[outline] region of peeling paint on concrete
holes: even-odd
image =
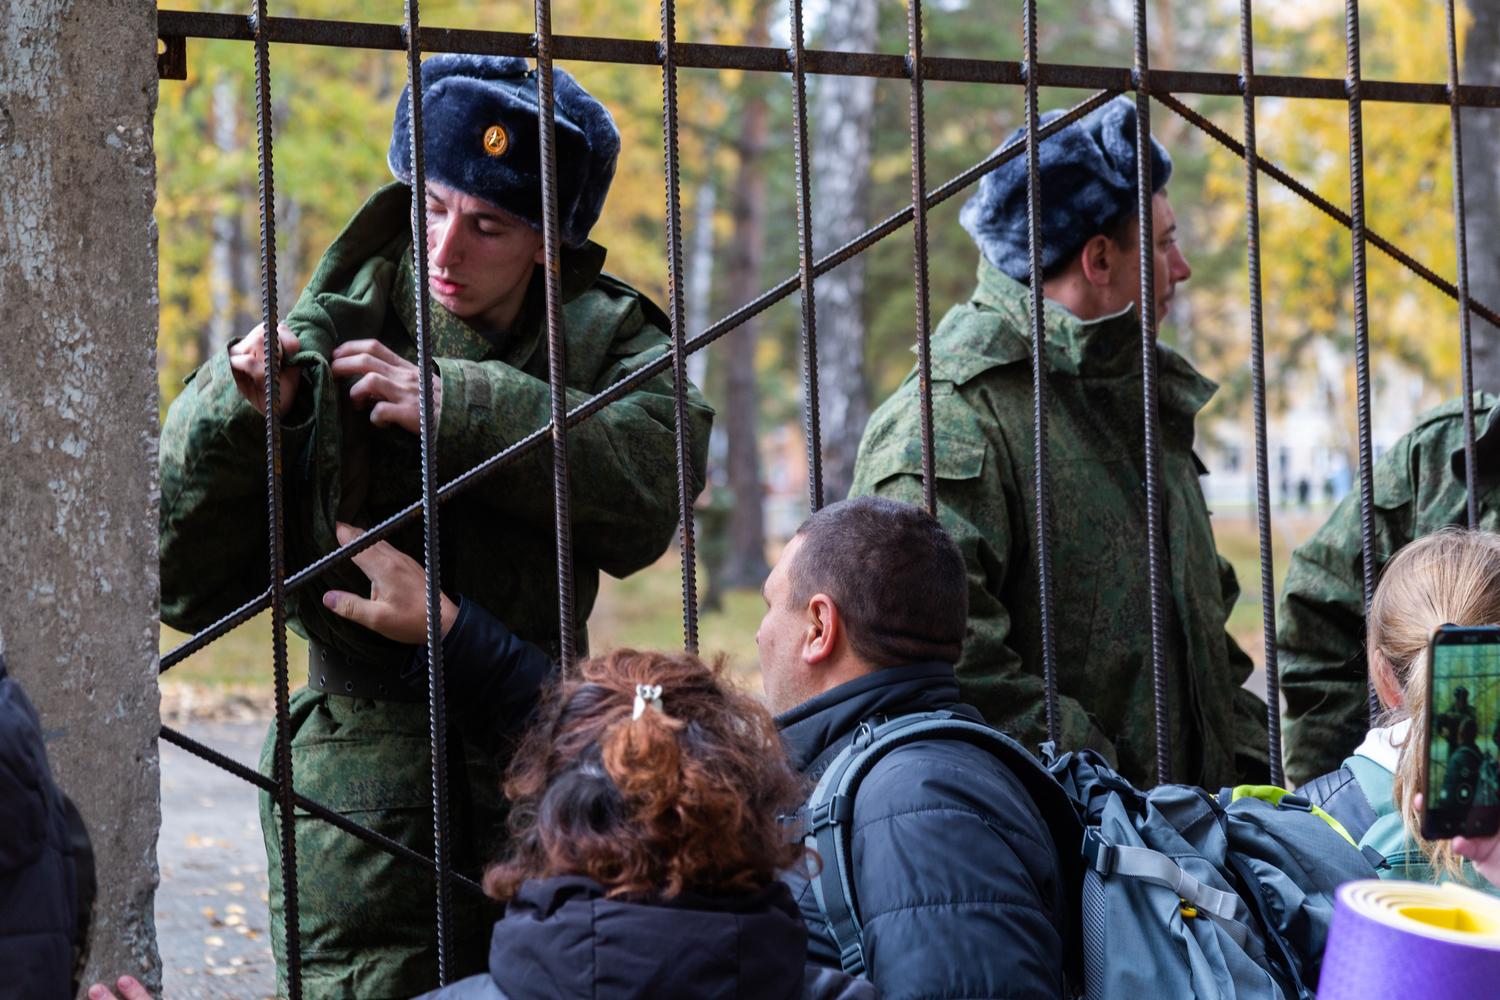
[[[91,831],[101,877],[86,981],[136,973],[156,991],[160,980],[152,904],[157,878],[155,847],[159,823],[157,651],[157,300],[152,123],[157,95],[155,4],[149,0],[28,0],[0,5],[0,313],[6,320],[5,350],[0,362],[0,532],[0,627],[11,672],[26,686],[53,737],[48,749],[57,778],[78,804]]]

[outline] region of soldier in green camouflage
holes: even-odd
[[[444,483],[548,424],[550,420],[535,75],[522,59],[436,55],[423,65],[431,338],[438,475]],[[420,497],[420,373],[416,366],[409,126],[402,94],[389,159],[399,181],[373,194],[327,251],[278,336],[286,360],[281,387],[287,566],[294,571],[338,548],[337,521],[368,529]],[[293,776],[298,791],[419,852],[433,854],[425,651],[369,632],[323,604],[325,592],[368,593],[359,568],[345,564],[288,595],[288,623],[310,642],[309,684],[291,700]],[[262,355],[259,329],[200,366],[168,413],[162,435],[162,618],[177,629],[199,630],[268,587]],[[437,985],[433,874],[302,815],[296,825],[303,986],[307,997],[409,997]],[[561,292],[569,407],[666,354],[668,320],[646,297],[601,271],[605,250],[587,239],[612,177],[620,139],[608,112],[561,70],[556,73]],[[579,650],[602,570],[622,577],[654,562],[666,550],[678,522],[674,400],[670,375],[663,373],[570,430],[572,539]],[[441,586],[477,603],[556,656],[559,635],[550,448],[542,448],[506,466],[443,504]],[[497,742],[459,733],[449,743],[454,856],[471,874],[501,851],[500,765],[479,750]],[[453,890],[451,974],[483,970],[493,914],[484,900]],[[272,939],[285,988],[279,815],[263,794],[260,810],[270,864]],[[712,410],[688,387],[693,478],[702,487]],[[390,536],[396,548],[421,559],[422,527],[416,522]],[[262,771],[271,773],[274,731],[262,752]]]
[[[1347,494],[1316,533],[1293,552],[1278,610],[1277,639],[1281,690],[1285,698],[1284,745],[1288,778],[1299,784],[1339,767],[1369,730],[1363,601],[1363,563],[1359,488]],[[1466,524],[1467,491],[1465,468],[1463,402],[1460,397],[1428,412],[1373,465],[1375,575],[1377,579],[1391,557],[1408,543],[1446,526]],[[1500,530],[1500,426],[1494,395],[1475,393],[1477,527],[1490,531]]]
[[[1095,746],[1136,783],[1151,784],[1156,776],[1145,507],[1133,104],[1122,98],[1061,131],[1040,145],[1045,344],[1048,369],[1054,625],[1062,749]],[[1033,544],[1035,517],[1026,172],[1018,158],[986,177],[960,217],[981,248],[977,288],[970,302],[952,308],[934,332],[931,344],[935,487],[939,518],[964,553],[971,580],[969,630],[957,671],[965,699],[1030,746],[1045,738],[1039,595]],[[1231,567],[1217,553],[1199,477],[1206,471],[1193,452],[1194,417],[1216,388],[1184,359],[1163,345],[1158,350],[1167,611],[1165,648],[1173,778],[1212,787],[1264,778],[1267,767],[1265,705],[1242,687],[1253,665],[1224,629],[1238,589]],[[916,372],[874,414],[860,446],[853,490],[922,504],[919,386]],[[1175,242],[1175,223],[1163,188],[1171,171],[1165,150],[1153,142],[1156,316],[1166,316],[1176,284],[1191,273]]]

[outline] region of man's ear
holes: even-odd
[[[808,619],[803,642],[802,659],[811,666],[828,661],[837,648],[842,632],[842,620],[836,605],[826,594],[818,593],[810,599],[807,611]]]
[[[539,237],[537,245],[533,255],[533,262],[539,265],[545,265],[546,260],[545,245],[544,237],[538,234]]]
[[[1085,279],[1092,286],[1105,287],[1110,284],[1112,270],[1114,263],[1114,252],[1118,249],[1109,237],[1103,234],[1096,234],[1087,241],[1080,252],[1079,262]]]

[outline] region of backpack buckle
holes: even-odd
[[[814,835],[825,828],[850,823],[853,815],[853,798],[845,795],[834,795],[825,803],[814,808],[808,817],[808,832]]]
[[[1115,869],[1116,851],[1114,846],[1108,843],[1093,829],[1085,830],[1081,853],[1084,859],[1094,871],[1103,876],[1111,875]]]
[[[1280,797],[1277,803],[1277,808],[1293,809],[1310,813],[1312,809],[1312,803],[1306,796],[1289,792]]]
[[[856,939],[841,950],[840,961],[844,972],[851,976],[858,977],[863,975],[866,970],[865,959],[861,942]]]

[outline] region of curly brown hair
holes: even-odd
[[[512,805],[510,822],[512,854],[489,869],[483,881],[488,894],[505,901],[529,878],[584,874],[603,885],[610,896],[671,898],[687,890],[707,895],[729,895],[759,890],[776,879],[779,872],[802,863],[809,852],[787,839],[779,818],[799,806],[806,786],[787,758],[771,716],[759,702],[736,689],[724,676],[722,660],[709,666],[693,654],[620,650],[584,662],[549,692],[508,773],[504,790]],[[632,719],[637,685],[660,685],[660,703]]]

